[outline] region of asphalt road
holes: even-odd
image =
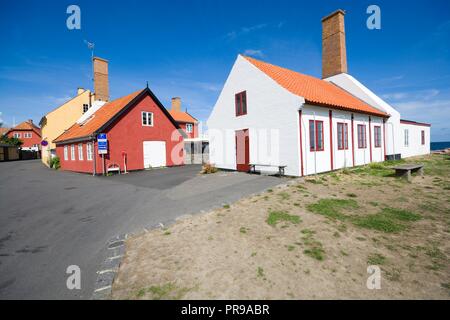
[[[127,175],[108,177],[94,177],[89,175],[49,170],[38,160],[0,163],[0,299],[91,299],[98,268],[106,256],[106,243],[112,238],[121,234],[133,232],[162,223],[167,223],[182,215],[195,213],[235,201],[246,195],[262,191],[284,181],[278,178],[234,173],[219,173],[212,175],[199,175],[200,166],[195,165],[132,173]],[[67,275],[66,270],[69,265],[78,265],[81,270],[81,290],[68,290],[66,286]]]

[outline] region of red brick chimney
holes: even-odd
[[[346,55],[345,32],[344,19],[345,11],[339,9],[322,19],[322,78],[327,78],[342,73],[347,73],[347,59]]]
[[[179,111],[180,113],[181,109],[181,98],[179,97],[175,97],[171,99],[173,100],[172,101],[171,110],[174,111]]]
[[[108,68],[108,61],[104,59],[98,57],[94,57],[93,60],[94,78],[94,82],[95,100],[109,101],[109,91]]]

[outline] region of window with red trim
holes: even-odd
[[[358,139],[358,148],[365,149],[363,148],[367,148],[366,129],[366,125],[361,125],[360,123],[357,127]]]
[[[247,113],[247,106],[246,91],[242,91],[244,92],[237,93],[235,96],[235,108],[236,116],[246,115]]]
[[[374,126],[374,146],[377,147],[381,147],[381,126]]]
[[[324,149],[324,138],[323,125],[323,121],[318,121],[310,120],[309,122],[310,144],[310,151],[323,151]]]
[[[337,123],[337,134],[338,146],[338,150],[344,150],[348,149],[348,124],[346,123]]]
[[[421,144],[424,145],[425,145],[425,132],[423,129],[421,132]]]

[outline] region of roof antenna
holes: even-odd
[[[149,88],[148,84],[148,81],[146,81],[146,86],[147,90]]]

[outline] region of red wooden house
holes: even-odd
[[[141,170],[145,168],[182,165],[184,152],[183,146],[185,133],[148,87],[110,102],[106,104],[82,122],[76,123],[64,133],[54,140],[62,169],[71,171],[101,174],[120,168],[120,171]],[[100,134],[106,134],[107,140],[107,154],[99,154],[99,144],[96,137]]]
[[[171,110],[169,110],[169,113],[184,131],[189,139],[198,138],[199,133],[198,130],[198,120],[188,113],[187,111],[183,112],[181,109],[181,100],[178,96],[172,99],[172,103]]]
[[[16,126],[12,128],[7,132],[7,136],[10,138],[14,137],[20,139],[23,143],[21,147],[22,150],[29,150],[38,151],[40,146],[41,138],[41,132],[40,128],[35,125],[31,119],[26,121],[25,121]]]

